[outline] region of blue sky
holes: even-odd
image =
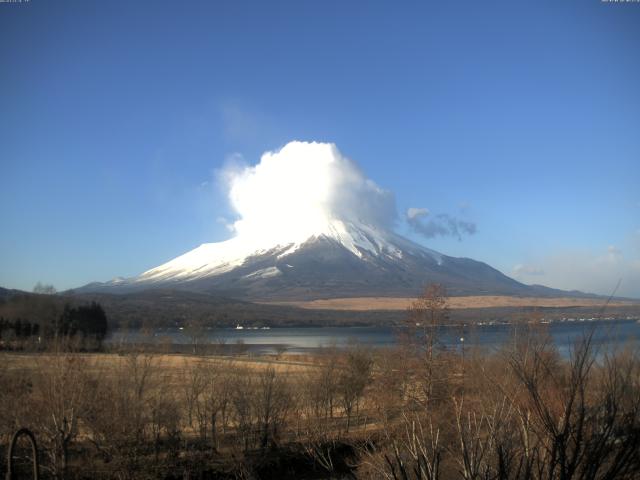
[[[225,197],[216,187],[215,174],[234,153],[255,164],[263,151],[277,149],[293,139],[335,142],[343,154],[355,160],[370,179],[395,193],[399,213],[397,231],[443,253],[479,259],[525,282],[608,293],[622,277],[621,294],[640,297],[640,4],[604,3],[598,0],[515,2],[357,2],[59,1],[32,0],[25,3],[0,3],[0,286],[29,289],[39,280],[63,289],[113,277],[135,275],[205,242],[228,239],[229,233],[217,218],[231,215]],[[423,208],[476,224],[475,235],[425,237],[412,230],[402,217],[407,208]]]

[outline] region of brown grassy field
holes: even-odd
[[[278,359],[274,356],[266,356],[254,357],[244,356],[224,357],[181,354],[153,354],[153,360],[154,368],[162,372],[164,378],[175,378],[178,382],[183,379],[186,372],[198,365],[215,367],[236,366],[255,372],[259,372],[271,367],[279,373],[294,374],[303,373],[318,367],[317,359],[310,355],[281,355]],[[3,365],[5,371],[16,371],[25,372],[35,371],[51,363],[56,355],[45,353],[22,353],[0,352],[0,361]],[[123,356],[116,353],[75,353],[74,355],[83,359],[86,365],[93,370],[100,371],[116,366],[123,360]]]
[[[466,296],[462,297],[448,297],[448,307],[452,309],[486,308],[505,307],[553,307],[557,308],[578,307],[597,307],[603,304],[605,300],[590,298],[571,298],[567,297],[553,298],[519,297],[505,296]],[[307,309],[356,311],[385,310],[394,311],[407,309],[414,299],[405,297],[356,297],[350,298],[321,299],[308,301],[272,302],[264,302],[270,304],[295,306]],[[612,307],[640,305],[640,302],[616,300],[608,305]]]
[[[112,353],[86,353],[70,350],[71,343],[52,344],[52,349],[41,353],[0,352],[0,458],[6,458],[10,437],[20,427],[28,427],[38,440],[40,463],[46,478],[160,480],[180,478],[261,479],[349,479],[386,480],[390,478],[429,480],[433,477],[408,475],[426,461],[441,480],[467,480],[458,467],[481,453],[487,478],[534,480],[557,478],[559,467],[545,456],[546,451],[558,450],[568,459],[575,451],[582,452],[576,472],[614,469],[622,475],[602,475],[594,479],[632,478],[640,463],[640,359],[632,349],[614,353],[604,362],[597,362],[586,338],[571,359],[563,360],[550,342],[545,325],[525,325],[515,340],[496,353],[470,347],[460,352],[435,349],[437,328],[408,336],[399,348],[369,350],[356,345],[322,351],[313,355],[247,356],[226,357],[125,350]],[[513,476],[502,458],[523,458],[528,450],[534,463],[552,475]],[[15,457],[25,474],[29,466],[24,444]],[[557,434],[556,424],[576,433],[576,444]],[[601,406],[605,401],[617,415],[603,416]],[[0,479],[8,473],[0,463]],[[524,427],[526,436],[514,435]]]

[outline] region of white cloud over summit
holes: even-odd
[[[276,235],[288,241],[307,237],[324,229],[329,221],[336,220],[361,222],[381,228],[392,228],[397,215],[394,195],[366,177],[354,162],[343,155],[334,144],[296,141],[286,144],[282,149],[264,153],[257,165],[247,165],[237,159],[229,164],[220,174],[228,193],[229,202],[237,217],[232,226],[236,235],[241,237],[270,236]]]

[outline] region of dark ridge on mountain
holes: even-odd
[[[258,304],[226,297],[180,290],[153,289],[120,294],[97,293],[73,294],[73,301],[77,303],[99,302],[104,308],[112,326],[139,328],[145,326],[157,328],[185,326],[194,321],[213,328],[234,327],[238,324],[245,326],[305,326],[380,325],[403,324],[407,318],[406,310],[349,311],[339,310],[314,310],[291,306]],[[500,307],[453,309],[450,313],[450,322],[471,324],[481,321],[520,321],[543,316],[548,319],[567,317],[591,317],[601,313],[601,307],[532,307]],[[610,307],[606,311],[606,316],[640,316],[640,304]]]
[[[11,291],[7,289],[0,287],[0,301],[10,297],[11,293]]]
[[[28,292],[16,289],[9,289],[1,287],[0,288],[0,302],[5,301],[15,296],[20,295],[36,295],[29,292]]]

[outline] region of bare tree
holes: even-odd
[[[385,443],[383,447],[374,447],[374,449],[363,449],[363,455],[366,478],[379,478],[387,480],[439,480],[441,476],[441,467],[444,451],[441,441],[440,429],[435,426],[432,418],[418,415],[404,415],[401,422],[396,429],[384,429]]]
[[[143,458],[147,442],[154,439],[148,435],[159,429],[159,423],[170,423],[167,419],[160,421],[160,417],[165,416],[160,411],[163,407],[161,402],[155,358],[148,354],[129,354],[118,357],[118,361],[104,366],[102,371],[98,371],[91,396],[91,406],[83,422],[87,430],[87,438],[106,461],[112,464],[115,471],[127,478],[140,468],[140,463]]]
[[[227,422],[227,418],[231,397],[231,391],[233,384],[232,377],[235,373],[235,367],[232,363],[207,362],[193,365],[190,369],[185,384],[184,396],[190,425],[192,428],[194,419],[196,420],[201,441],[206,441],[209,434],[211,438],[211,445],[214,452],[218,447],[218,429],[221,423],[224,434]]]
[[[354,409],[358,410],[359,402],[364,392],[366,386],[370,383],[371,379],[372,360],[370,352],[360,347],[356,346],[348,349],[346,356],[346,362],[341,367],[338,374],[338,392],[340,397],[340,401],[347,419],[346,426],[347,433],[350,428]]]
[[[33,379],[34,383],[31,396],[33,420],[36,424],[36,429],[42,440],[46,452],[50,459],[49,468],[56,478],[64,478],[67,470],[70,446],[78,435],[80,419],[84,416],[87,406],[87,378],[85,373],[90,366],[79,355],[68,351],[68,347],[59,342],[52,353],[40,359],[39,366]]]
[[[256,416],[255,414],[253,396],[255,393],[255,380],[248,370],[237,369],[231,383],[231,400],[233,419],[236,429],[239,444],[244,451],[248,450],[252,440],[251,435]]]
[[[187,424],[189,428],[193,428],[195,412],[200,398],[204,391],[205,387],[205,370],[198,364],[193,364],[188,359],[184,359],[184,381],[182,385],[183,389],[183,397],[187,415]]]
[[[207,336],[207,332],[204,319],[198,318],[193,318],[189,320],[185,326],[184,331],[185,335],[187,335],[190,340],[193,350],[194,355],[198,353],[198,345],[203,343]]]
[[[407,332],[409,346],[414,348],[416,354],[422,355],[422,381],[424,402],[428,405],[434,398],[434,390],[436,386],[438,369],[435,363],[438,344],[438,328],[447,323],[449,316],[446,291],[442,285],[433,283],[426,286],[421,296],[414,300],[408,309]]]
[[[403,348],[394,348],[392,349],[378,349],[374,362],[374,374],[370,392],[370,397],[374,405],[377,414],[386,428],[405,410],[406,401],[411,383],[411,375],[407,353]]]
[[[333,418],[334,410],[338,393],[339,368],[338,361],[338,353],[336,348],[332,347],[322,354],[322,363],[306,374],[304,385],[304,391],[306,394],[306,400],[313,409],[310,413],[316,417],[325,419]]]
[[[170,450],[170,454],[175,455],[180,441],[180,410],[178,402],[173,392],[165,392],[162,394],[156,394],[150,397],[149,402],[149,427],[153,444],[154,456],[156,463],[159,459],[163,434],[167,441]]]
[[[275,442],[279,439],[280,430],[284,424],[288,413],[292,406],[292,395],[290,391],[289,386],[281,374],[278,374],[271,365],[258,375],[255,391],[255,410],[260,430],[260,447],[265,448],[271,443]]]
[[[478,480],[496,478],[508,478],[504,460],[504,449],[507,445],[505,432],[512,426],[513,411],[512,404],[505,398],[499,403],[494,404],[492,410],[487,412],[477,408],[466,409],[464,397],[458,399],[453,397],[453,402],[455,409],[455,433],[457,442],[454,442],[448,447],[458,466],[458,471],[463,480]]]
[[[546,479],[594,479],[625,478],[640,467],[640,364],[636,353],[626,356],[605,354],[601,363],[597,364],[593,344],[593,330],[576,345],[567,365],[558,365],[556,358],[536,343],[530,348],[514,352],[510,361],[514,375],[524,390],[516,399],[522,432],[522,452],[528,463],[520,478]]]
[[[53,285],[49,284],[42,284],[41,282],[37,282],[33,289],[34,293],[50,295],[57,293],[56,289]]]

